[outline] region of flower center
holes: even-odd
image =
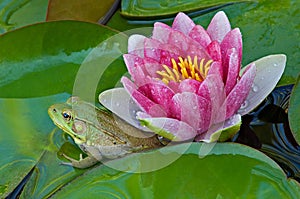
[[[199,63],[198,64],[198,59],[196,55],[193,60],[192,60],[190,56],[186,56],[188,57],[184,59],[182,57],[178,57],[179,61],[177,64],[174,58],[171,59],[172,64],[172,68],[166,65],[162,65],[164,69],[165,70],[159,71],[157,71],[157,74],[161,75],[162,81],[166,84],[167,84],[171,81],[178,82],[180,82],[185,79],[194,79],[198,81],[203,81],[206,77],[208,73],[208,71],[213,60],[209,60],[204,65],[205,59],[201,59]]]

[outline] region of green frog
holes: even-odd
[[[81,153],[78,161],[64,154],[62,155],[72,163],[63,163],[78,168],[86,168],[95,164],[104,158],[107,159],[112,159],[121,157],[127,154],[144,150],[156,148],[164,146],[164,143],[158,135],[148,133],[140,130],[132,126],[116,116],[107,111],[82,100],[78,97],[70,97],[66,103],[55,104],[49,107],[48,113],[54,124],[67,133],[73,138],[75,142],[88,156],[83,159]]]

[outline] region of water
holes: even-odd
[[[245,144],[260,150],[279,164],[285,172],[287,176],[295,179],[300,183],[300,146],[296,142],[291,132],[288,121],[288,110],[290,94],[292,89],[292,85],[277,88],[268,96],[257,109],[247,115],[243,116],[242,121],[241,129],[237,135],[233,139],[234,142]]]

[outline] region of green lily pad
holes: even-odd
[[[113,87],[125,71],[124,61],[120,58],[127,44],[127,37],[123,35],[118,35],[117,41],[105,41],[118,33],[117,32],[100,25],[85,22],[71,21],[57,21],[55,22],[47,22],[26,27],[0,36],[0,97],[34,97],[50,95],[64,92],[73,93],[73,87],[80,75],[85,76],[96,75],[102,72],[104,77],[99,76],[92,79],[87,77],[84,82],[79,82],[81,87],[86,91],[90,84],[96,84],[97,92],[93,93],[95,96],[95,100],[99,92],[107,87]],[[111,66],[110,71],[105,72],[106,67],[102,67],[103,64]],[[85,68],[89,69],[88,73],[77,74]],[[98,84],[100,78],[102,82]]]
[[[294,136],[294,137],[298,144],[300,144],[300,114],[299,116],[300,110],[300,74],[294,87],[290,98],[290,102],[288,114],[289,121],[290,127]]]
[[[20,27],[34,23],[38,22],[42,22],[46,20],[46,16],[48,4],[48,0],[16,0],[12,1],[8,0],[5,0],[0,2],[0,34],[14,29]]]
[[[56,198],[80,198],[85,197],[88,193],[89,197],[122,198],[231,198],[270,198],[274,197],[287,198],[296,198],[300,197],[300,185],[295,181],[287,178],[278,165],[269,158],[260,152],[242,145],[230,143],[217,143],[208,154],[204,157],[199,158],[199,152],[204,145],[200,143],[192,143],[191,146],[187,143],[173,146],[141,154],[134,154],[121,159],[114,160],[94,168],[62,188],[51,197]],[[161,169],[145,173],[140,173],[144,166],[150,167],[165,161],[168,157],[177,154],[181,154],[180,158]],[[116,170],[109,167],[121,168]]]
[[[232,0],[229,2],[225,0],[213,0],[215,1],[207,0],[194,0],[176,1],[162,0],[158,2],[154,0],[142,0],[138,1],[130,0],[123,0],[121,6],[121,14],[127,17],[144,18],[163,16],[175,15],[178,11],[187,12],[213,7],[218,7],[233,3],[243,2],[243,0]]]

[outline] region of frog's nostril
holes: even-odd
[[[56,113],[57,112],[55,108],[53,108],[53,112]]]

